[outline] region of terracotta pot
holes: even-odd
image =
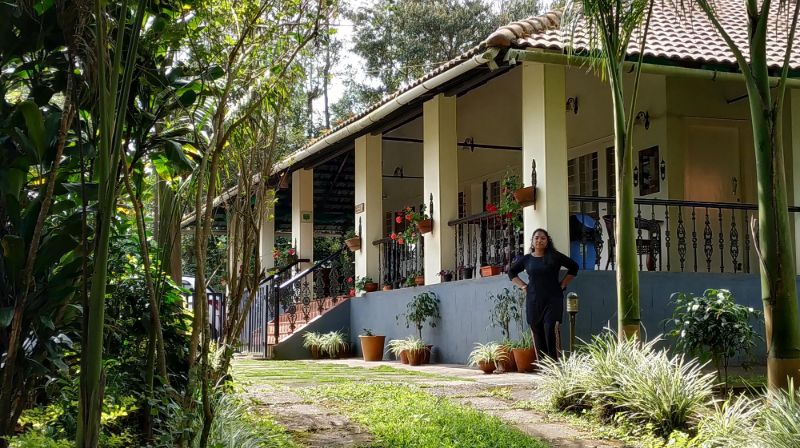
[[[496,365],[495,362],[479,362],[478,365],[479,369],[483,371],[484,374],[489,374],[493,373],[496,369]]]
[[[502,271],[500,266],[483,266],[480,268],[481,276],[483,277],[487,277],[499,275]]]
[[[383,352],[385,340],[385,336],[359,336],[360,341],[361,343],[362,353],[364,361],[381,361],[383,358]]]
[[[505,360],[499,362],[500,369],[504,372],[516,372],[516,366],[513,354],[511,349],[507,347],[502,347],[501,349],[506,356]]]
[[[359,237],[355,237],[353,238],[347,239],[346,238],[345,243],[349,250],[354,252],[355,251],[360,250],[361,246],[361,238]]]
[[[369,282],[364,285],[364,291],[367,292],[374,292],[378,290],[378,284],[373,282]]]
[[[382,288],[383,291],[390,291],[392,290],[392,286],[390,285],[384,285]]]
[[[420,275],[416,276],[414,281],[416,286],[421,286],[425,285],[425,279],[424,275]]]
[[[320,352],[320,348],[317,346],[313,346],[309,348],[311,355],[312,359],[320,359],[321,354]]]
[[[408,351],[406,350],[404,350],[400,352],[400,360],[402,364],[408,364],[409,362],[408,355]]]
[[[534,348],[530,348],[526,349],[512,349],[515,365],[516,363],[517,372],[521,373],[530,372],[534,370],[533,364],[536,360],[536,354]]]
[[[421,234],[426,234],[431,232],[432,230],[433,224],[433,220],[431,219],[424,219],[426,220],[422,220],[417,223],[417,227]]]
[[[536,199],[536,192],[535,187],[529,186],[517,190],[513,192],[513,194],[517,202],[523,207],[535,205]]]
[[[433,345],[426,345],[426,349],[423,351],[422,360],[422,364],[429,364],[431,360],[432,349]]]
[[[425,349],[418,350],[409,350],[407,354],[408,360],[408,364],[412,366],[417,366],[421,365],[424,358]]]

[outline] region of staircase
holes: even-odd
[[[256,356],[271,358],[277,335],[277,344],[281,344],[292,335],[348,299],[350,286],[348,273],[352,271],[352,264],[349,260],[350,253],[343,248],[307,269],[300,271],[297,265],[308,260],[299,260],[288,266],[282,268],[259,285],[246,322],[240,337],[241,351]],[[266,332],[266,344],[263,336]]]

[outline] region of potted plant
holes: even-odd
[[[354,252],[361,249],[361,237],[357,234],[356,234],[354,230],[349,230],[345,235],[345,244],[350,251]]]
[[[490,374],[494,372],[498,364],[505,360],[508,356],[506,352],[502,348],[500,344],[493,342],[485,344],[477,343],[475,347],[469,356],[468,360],[469,366],[477,366],[486,374]]]
[[[348,277],[347,276],[346,283],[348,284],[349,288],[348,297],[354,297],[356,293],[356,290],[354,285],[354,281],[352,276]]]
[[[414,282],[415,286],[421,286],[425,285],[425,280],[424,273],[421,271],[417,271],[414,275]]]
[[[363,334],[359,335],[359,339],[361,344],[362,354],[364,361],[381,361],[383,358],[383,349],[385,341],[385,336],[379,335],[374,335],[371,329],[363,328]]]
[[[392,285],[389,283],[384,283],[383,287],[382,288],[383,291],[388,291],[392,290]]]
[[[535,204],[536,200],[536,178],[535,159],[532,163],[532,186],[524,187],[519,177],[515,175],[507,176],[508,181],[507,185],[507,189],[512,192],[515,199],[521,207],[527,207]]]
[[[488,266],[483,266],[480,268],[481,276],[483,277],[487,277],[499,275],[502,271],[502,267],[498,265],[486,265]]]
[[[523,373],[533,371],[533,364],[537,359],[535,348],[534,349],[532,334],[528,331],[524,331],[520,339],[514,342],[512,346],[512,351],[517,370],[517,372]]]
[[[408,364],[412,366],[417,366],[426,363],[426,354],[429,358],[430,351],[423,341],[424,340],[414,337],[409,337],[404,344],[408,359]]]
[[[443,270],[438,273],[438,274],[441,278],[442,282],[449,282],[453,280],[454,272],[449,270]]]
[[[412,287],[416,286],[415,284],[416,274],[411,273],[413,274],[408,275],[405,280],[403,286],[408,287]]]
[[[432,231],[432,219],[426,213],[425,204],[421,204],[418,212],[408,206],[403,209],[403,215],[395,218],[396,222],[400,225],[405,219],[406,223],[405,229],[400,233],[391,233],[388,237],[401,245],[407,242],[412,243],[416,241],[420,234],[425,234]]]
[[[321,357],[322,335],[316,332],[308,332],[308,331],[303,334],[303,347],[309,350],[311,354],[312,359],[318,359]]]
[[[408,364],[408,359],[407,355],[406,346],[407,339],[393,339],[388,342],[387,347],[388,351],[394,355],[396,359],[400,361],[403,364]]]
[[[516,371],[516,368],[511,350],[513,343],[511,342],[510,327],[512,322],[516,323],[519,332],[523,333],[523,314],[525,298],[521,291],[515,288],[513,291],[508,288],[504,288],[500,293],[490,295],[490,299],[493,301],[494,305],[490,314],[490,318],[491,326],[500,328],[503,339],[501,346],[502,350],[507,353],[506,360],[500,363],[502,370],[506,372]]]
[[[532,187],[522,188],[522,183],[517,175],[513,174],[507,174],[505,178],[501,181],[501,198],[496,210],[500,215],[508,220],[514,230],[519,231],[523,228],[522,208],[531,200],[528,196],[529,192],[533,192],[535,201],[535,189]],[[517,197],[518,193],[524,204]]]
[[[473,266],[463,266],[463,265],[458,267],[459,274],[459,278],[464,279],[471,279],[473,276]]]
[[[275,261],[275,265],[279,267],[283,267],[288,266],[294,263],[298,260],[297,252],[296,248],[290,246],[284,247],[274,246],[272,255]]]
[[[327,354],[332,359],[340,357],[347,352],[348,344],[346,335],[340,331],[332,331],[321,336],[321,345],[320,349],[321,353]]]
[[[402,314],[406,321],[406,327],[410,328],[412,324],[418,331],[419,340],[422,340],[422,329],[426,323],[435,328],[440,319],[439,305],[440,301],[437,295],[431,291],[427,291],[414,296],[411,301],[407,304],[407,312]],[[426,352],[428,357],[427,362],[429,361],[430,353],[432,346],[429,346]],[[398,315],[398,320],[401,315]]]
[[[378,288],[378,284],[374,282],[370,276],[366,276],[364,277],[357,277],[355,283],[355,289],[358,291],[371,292],[375,292]]]

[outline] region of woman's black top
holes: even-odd
[[[527,290],[528,294],[537,297],[543,298],[562,297],[562,291],[560,285],[560,270],[562,266],[568,269],[568,275],[577,275],[578,271],[578,265],[576,262],[560,252],[553,253],[549,263],[545,261],[546,257],[538,257],[528,254],[519,259],[510,266],[508,274],[509,278],[513,280],[523,269],[527,272],[529,279]]]

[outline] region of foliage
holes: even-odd
[[[344,236],[345,239],[350,239],[358,237],[360,237],[360,235],[358,235],[354,229],[351,229],[347,231]]]
[[[699,445],[710,448],[719,448],[731,446],[744,447],[749,446],[753,443],[756,432],[756,424],[758,420],[758,401],[742,395],[737,397],[732,396],[722,401],[715,401],[713,409],[703,415],[698,421],[695,442]]]
[[[523,187],[522,182],[518,175],[509,172],[503,179],[501,183],[501,200],[497,207],[497,212],[508,219],[512,227],[515,231],[519,231],[523,228],[522,207],[513,195],[515,191]]]
[[[760,435],[760,442],[765,446],[773,448],[786,448],[797,446],[797,442],[800,437],[800,392],[794,386],[793,382],[789,380],[787,390],[768,390],[760,415],[760,424],[762,431]]]
[[[305,331],[302,336],[303,340],[303,347],[310,350],[315,349],[319,349],[322,345],[323,341],[322,338],[322,334],[317,332]]]
[[[431,291],[425,291],[413,297],[411,301],[407,304],[407,312],[397,316],[398,321],[401,316],[406,320],[406,328],[410,328],[412,324],[418,330],[419,338],[422,339],[422,329],[427,322],[434,329],[441,318],[439,308],[440,301],[437,295]]]
[[[346,352],[348,348],[348,338],[342,331],[331,331],[320,336],[319,341],[320,352],[323,354],[327,354],[330,358],[336,358],[341,354]]]
[[[214,447],[260,448],[267,446],[274,446],[274,439],[282,434],[282,428],[273,425],[270,431],[264,431],[264,425],[259,425],[252,416],[254,410],[252,405],[248,405],[243,398],[234,394],[218,394],[215,400],[216,417],[212,426],[209,438],[209,446]],[[282,436],[282,443],[291,446],[287,436]],[[256,416],[263,411],[259,410]]]
[[[471,366],[475,366],[481,363],[498,363],[506,360],[509,357],[507,353],[500,344],[493,342],[483,344],[477,343],[474,348],[470,353],[468,359],[468,364]]]
[[[362,331],[361,335],[371,337],[369,336],[374,336],[373,330],[369,328],[363,328]]]
[[[531,349],[534,347],[534,343],[532,333],[529,331],[522,331],[519,339],[515,340],[511,342],[510,347],[514,349]]]
[[[417,210],[409,206],[405,207],[403,211],[403,215],[395,217],[396,224],[406,223],[403,231],[399,233],[390,233],[389,238],[401,245],[408,243],[413,245],[418,239],[421,234],[420,234],[418,226],[420,221],[430,219],[426,212],[426,206],[422,203]]]
[[[287,266],[295,262],[298,258],[297,252],[296,248],[292,246],[286,247],[281,247],[275,246],[272,251],[272,255],[275,262],[276,267],[282,267]]]
[[[540,374],[539,390],[543,391],[548,405],[553,409],[560,411],[579,411],[590,407],[587,387],[589,383],[589,377],[592,373],[588,357],[585,353],[577,353],[557,361],[549,357],[544,358],[539,362]]]
[[[355,285],[356,290],[361,291],[363,291],[367,283],[374,283],[373,279],[369,276],[361,277],[356,276]]]
[[[698,356],[704,359],[711,359],[718,372],[719,379],[727,384],[727,372],[730,359],[741,353],[749,355],[758,337],[749,321],[760,314],[753,309],[736,304],[730,291],[722,289],[708,289],[700,296],[682,293],[672,294],[671,301],[676,304],[671,321],[673,328],[668,334],[676,339],[676,347],[693,356]]]
[[[508,288],[503,288],[502,292],[496,294],[492,294],[489,298],[493,301],[494,305],[490,315],[490,319],[492,326],[500,328],[503,338],[507,340],[511,338],[510,328],[513,321],[520,334],[523,334],[523,317],[525,298],[521,292],[515,288],[513,291]]]
[[[403,351],[422,350],[426,348],[425,344],[423,340],[414,336],[410,336],[404,339],[396,339],[390,340],[387,344],[387,350],[391,353],[398,359]]]
[[[349,383],[315,388],[305,393],[312,399],[320,400],[339,409],[373,434],[381,441],[379,446],[402,448],[413,447],[466,446],[473,447],[544,447],[543,443],[526,435],[498,419],[469,408],[457,405],[446,399],[434,397],[414,387],[382,384]]]

